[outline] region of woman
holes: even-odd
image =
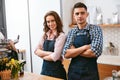
[[[43,59],[43,63],[42,70],[41,74],[44,75],[60,78],[66,80],[66,73],[64,68],[62,64],[62,59],[63,59],[61,55],[63,47],[66,37],[64,33],[63,32],[63,28],[62,30],[63,25],[61,20],[58,14],[54,11],[51,11],[47,13],[46,14],[44,17],[44,24],[43,22],[44,28],[44,34],[41,39],[39,44],[36,50],[35,49],[35,54]]]

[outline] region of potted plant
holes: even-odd
[[[20,70],[21,70],[25,63],[22,62],[14,59],[13,59],[4,58],[0,59],[0,76],[2,79],[3,80],[11,80],[7,78],[10,78],[11,78],[15,80],[18,80],[18,76],[20,76],[18,74]],[[3,77],[6,76],[8,77]],[[8,73],[9,73],[9,74],[8,75]],[[10,76],[11,76],[12,77],[10,77]],[[3,79],[4,78],[6,79]]]
[[[1,80],[10,80],[11,76],[11,71],[6,65],[9,61],[9,59],[7,58],[1,58],[0,61],[0,76]]]

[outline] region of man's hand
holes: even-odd
[[[83,53],[91,47],[89,45],[85,45],[77,48],[76,49],[73,45],[69,47],[71,48],[66,50],[65,58],[73,58],[77,56],[78,56]]]
[[[71,44],[70,49],[74,49],[76,48],[72,45]]]
[[[67,53],[71,54],[75,52],[75,48],[72,44],[70,47],[70,49],[67,49],[66,52]]]

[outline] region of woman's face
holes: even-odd
[[[55,20],[54,16],[50,15],[46,17],[46,21],[47,25],[50,29],[51,30],[53,31],[56,30],[57,25]]]

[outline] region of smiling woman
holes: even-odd
[[[66,37],[63,31],[63,25],[61,19],[58,14],[58,13],[54,11],[50,11],[46,13],[44,17],[44,23],[43,21],[44,26],[43,31],[44,29],[44,33],[43,36],[42,36],[40,41],[38,45],[36,51],[35,49],[35,54],[39,57],[43,59],[43,63],[42,70],[41,74],[44,75],[50,76],[63,79],[66,80],[66,73],[64,67],[62,63],[63,59],[62,55],[62,51],[63,47]]]

